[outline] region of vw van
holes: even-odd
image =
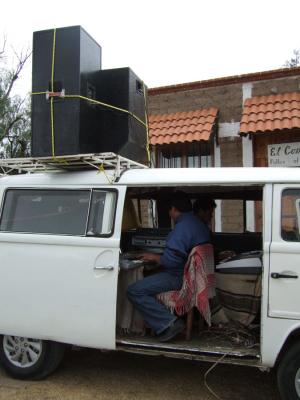
[[[264,371],[276,366],[280,393],[283,399],[300,399],[300,171],[296,168],[230,168],[152,169],[129,163],[102,166],[95,169],[66,170],[64,163],[50,164],[47,171],[39,170],[33,162],[29,173],[3,174],[0,179],[0,275],[0,304],[0,363],[12,377],[36,379],[44,378],[56,369],[62,359],[65,347],[70,345],[213,362],[229,363],[256,367]],[[168,343],[160,343],[139,317],[126,298],[126,287],[129,283],[155,271],[151,266],[126,256],[138,251],[151,251],[162,252],[167,234],[171,228],[165,207],[165,195],[179,189],[188,193],[192,201],[204,195],[216,199],[217,207],[213,226],[214,246],[220,251],[231,249],[236,256],[223,262],[215,261],[215,272],[218,277],[216,290],[223,299],[222,307],[228,311],[228,322],[199,327],[198,316],[195,312],[191,338],[180,337]],[[230,223],[240,221],[238,231],[224,231],[225,216]],[[236,287],[239,278],[248,288],[243,294]],[[232,334],[232,340],[222,333],[228,328]],[[235,335],[233,326],[245,335]],[[21,170],[24,163],[16,167]]]

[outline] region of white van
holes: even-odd
[[[0,223],[0,301],[1,305],[0,324],[0,362],[7,372],[16,378],[42,378],[52,372],[61,361],[65,344],[197,360],[216,361],[258,367],[264,370],[277,366],[279,388],[283,399],[300,399],[300,254],[300,169],[260,168],[148,169],[138,168],[132,163],[118,165],[118,170],[102,167],[98,170],[64,171],[65,164],[61,162],[62,171],[58,171],[52,166],[53,171],[1,176],[0,181],[1,218]],[[251,296],[238,294],[235,299],[256,301],[256,308],[248,325],[244,328],[246,340],[241,340],[241,335],[234,336],[232,341],[216,327],[204,328],[199,332],[195,325],[191,340],[180,338],[169,343],[161,343],[147,331],[139,332],[130,329],[130,325],[118,327],[118,320],[122,320],[119,306],[126,314],[124,286],[131,279],[140,279],[147,268],[139,263],[131,270],[132,265],[121,262],[127,252],[141,250],[162,251],[167,230],[159,225],[163,201],[158,204],[161,194],[179,189],[185,190],[193,200],[202,194],[213,196],[223,208],[226,201],[237,201],[249,210],[249,203],[262,210],[262,232],[215,232],[215,239],[220,250],[232,249],[242,255],[216,267],[216,273],[230,281],[230,270],[236,278],[241,272],[231,268],[255,267],[248,274],[256,277],[255,293]],[[133,200],[138,215],[147,217],[147,227],[135,226],[134,218],[123,217],[124,205]],[[246,226],[247,214],[240,215]]]

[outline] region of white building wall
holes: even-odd
[[[219,123],[218,128],[218,134],[219,138],[234,137],[238,137],[240,129],[240,124],[241,123],[232,121],[233,122],[225,123]]]

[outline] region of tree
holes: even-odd
[[[296,67],[300,65],[300,50],[298,49],[294,49],[293,52],[293,57],[291,57],[291,59],[286,61],[284,65],[284,67],[291,68]]]
[[[31,54],[28,51],[18,54],[14,51],[16,59],[15,65],[9,69],[6,60],[6,39],[4,39],[0,51],[0,158],[9,157],[21,157],[28,156],[30,152],[30,102],[27,97],[23,98],[21,96],[12,94],[13,87],[19,77],[24,66]]]

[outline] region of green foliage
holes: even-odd
[[[293,55],[290,60],[287,60],[284,65],[284,67],[286,67],[291,68],[300,66],[300,50],[298,49],[294,49],[293,51]]]
[[[29,156],[30,150],[30,131],[31,127],[30,118],[30,102],[28,97],[22,98],[18,95],[13,95],[12,93],[13,87],[30,55],[28,52],[26,54],[16,55],[17,59],[16,65],[11,68],[7,67],[5,55],[5,40],[0,53],[0,158],[24,157]]]

